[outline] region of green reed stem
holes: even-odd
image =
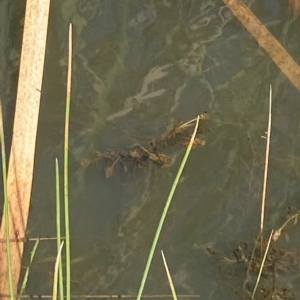
[[[8,278],[9,282],[10,295],[10,299],[13,300],[14,298],[14,289],[13,280],[12,265],[11,254],[10,235],[9,212],[9,202],[7,188],[7,175],[6,156],[5,145],[4,130],[4,126],[2,110],[2,101],[0,98],[0,135],[1,149],[2,171],[3,182],[4,200],[4,209],[5,229],[5,233],[7,253]]]
[[[153,257],[162,228],[165,218],[172,200],[173,196],[178,184],[181,175],[185,165],[188,158],[197,132],[199,121],[199,116],[198,116],[193,134],[191,138],[183,159],[180,166],[173,184],[168,197],[163,211],[156,231],[148,257],[146,264],[145,270],[144,270],[138,293],[137,298],[135,299],[140,300],[142,295],[145,284],[148,274]]]
[[[71,253],[70,244],[70,237],[69,214],[69,201],[68,178],[68,170],[69,158],[68,154],[69,146],[69,118],[70,112],[71,90],[71,82],[72,60],[72,24],[70,24],[69,29],[69,52],[68,63],[67,86],[66,104],[65,123],[65,134],[64,139],[65,137],[64,148],[64,193],[65,215],[65,224],[66,246],[66,299],[69,300],[71,299],[71,267],[70,260],[71,262],[70,256],[71,258],[70,251]]]
[[[21,287],[20,292],[18,298],[19,299],[21,299],[25,290],[27,283],[29,275],[30,268],[32,264],[36,251],[40,241],[40,239],[38,238],[35,243],[30,255],[30,259],[29,264],[26,269],[23,281]]]
[[[56,184],[56,227],[57,247],[57,252],[59,251],[61,242],[61,224],[60,199],[60,184],[59,167],[57,158],[56,157],[55,164]],[[61,258],[59,261],[59,287],[60,299],[64,299],[63,277],[62,262]]]

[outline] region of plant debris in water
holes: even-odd
[[[151,162],[161,167],[169,167],[172,158],[161,152],[166,148],[175,145],[180,145],[187,146],[190,140],[196,122],[196,118],[185,122],[180,121],[176,122],[170,132],[164,136],[149,140],[146,144],[142,145],[137,143],[131,146],[121,150],[113,149],[108,149],[103,152],[95,151],[92,159],[83,161],[81,165],[86,166],[92,163],[102,160],[107,161],[109,165],[105,168],[105,174],[108,178],[113,176],[116,168],[120,169],[126,172],[129,170],[135,170],[144,169],[150,161]],[[203,133],[203,121],[208,119],[207,113],[200,114],[200,121],[197,134]],[[196,137],[194,141],[194,145],[205,145],[205,140]]]
[[[280,286],[280,278],[284,278],[284,275],[291,274],[294,270],[299,270],[300,264],[300,251],[284,249],[278,247],[279,232],[286,228],[288,224],[292,223],[296,224],[297,217],[300,217],[300,211],[292,212],[290,207],[287,219],[279,229],[275,231],[262,270],[262,276],[264,279],[264,285],[259,288],[263,300],[264,299],[296,299],[294,293],[288,289]],[[251,294],[251,289],[250,285],[257,276],[261,267],[263,254],[266,251],[267,243],[264,243],[261,250],[260,241],[257,241],[252,252],[250,245],[243,241],[239,241],[233,245],[232,254],[230,255],[226,255],[212,248],[207,248],[208,254],[217,256],[221,265],[226,264],[237,264],[244,265],[245,272],[244,291],[246,297],[242,299],[250,299],[247,295]]]

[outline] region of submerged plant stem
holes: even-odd
[[[153,257],[162,228],[165,219],[175,191],[179,181],[181,175],[185,165],[190,153],[198,128],[199,122],[199,116],[198,116],[194,131],[184,156],[171,189],[168,197],[162,214],[156,231],[148,257],[145,268],[140,285],[137,297],[138,298],[135,299],[140,300],[142,295],[145,284],[148,274]]]
[[[23,281],[21,287],[20,292],[18,298],[19,299],[21,299],[25,290],[27,283],[29,275],[30,269],[31,266],[36,252],[38,246],[40,241],[40,239],[38,238],[35,243],[33,248],[31,252],[29,264],[26,269]]]
[[[282,231],[288,224],[289,223],[293,220],[298,218],[300,216],[300,212],[297,213],[288,218],[284,223],[279,229],[275,230],[275,232],[273,236],[273,241],[279,240],[278,239],[280,236],[282,232]]]

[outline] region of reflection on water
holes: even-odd
[[[71,153],[70,180],[73,274],[73,292],[77,294],[136,294],[156,226],[185,149],[178,149],[170,153],[174,163],[168,168],[161,169],[154,165],[143,171],[117,175],[109,179],[105,178],[102,163],[85,169],[79,166],[79,161],[90,157],[93,151],[126,147],[164,134],[177,119],[188,120],[207,110],[211,117],[210,132],[206,134],[207,145],[193,149],[164,226],[158,249],[164,250],[179,294],[200,294],[205,299],[233,299],[241,289],[244,278],[225,279],[213,260],[206,255],[205,248],[212,246],[226,253],[236,240],[253,240],[259,230],[259,216],[265,146],[265,140],[261,138],[267,128],[268,92],[272,83],[274,96],[273,127],[266,219],[266,229],[280,225],[287,205],[296,205],[300,194],[298,180],[300,171],[299,162],[299,93],[221,1],[148,1],[136,0],[124,1],[67,0],[52,2],[48,41],[46,68],[41,114],[29,235],[54,235],[55,214],[54,201],[54,159],[57,155],[61,160],[65,88],[67,34],[68,22],[74,25],[73,99],[71,117]],[[299,63],[298,15],[286,4],[280,1],[245,1],[276,37]],[[44,243],[39,250],[28,285],[28,293],[50,293],[53,261],[45,262],[45,257],[55,256],[55,245]],[[159,294],[170,293],[161,258],[157,252],[150,271],[145,293]],[[296,278],[292,278],[289,288],[295,288]]]

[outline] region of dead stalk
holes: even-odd
[[[265,205],[266,193],[267,185],[268,169],[269,157],[270,147],[271,127],[271,118],[272,98],[272,87],[270,84],[269,108],[269,112],[268,129],[266,138],[267,138],[266,152],[265,161],[264,180],[263,183],[262,202],[261,207],[261,220],[260,224],[261,246],[261,252],[262,254],[263,244],[263,232],[265,209]]]
[[[273,241],[279,240],[277,239],[279,238],[281,234],[283,229],[288,225],[288,223],[295,219],[297,220],[297,219],[300,215],[299,211],[298,213],[295,214],[288,218],[281,227],[274,232],[273,237]]]

